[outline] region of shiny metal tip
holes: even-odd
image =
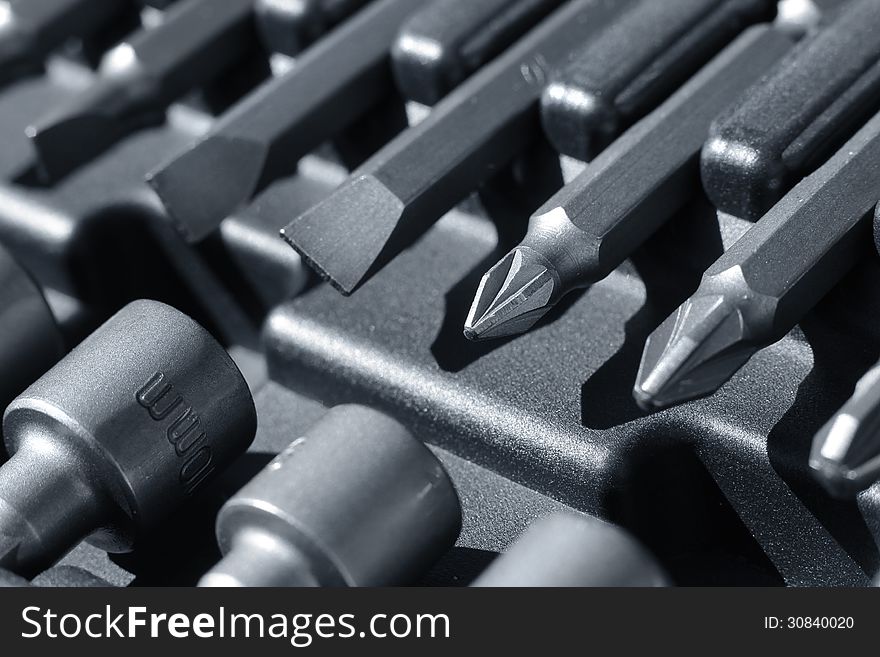
[[[522,333],[528,330],[550,310],[559,298],[559,277],[548,261],[536,251],[527,247],[517,247],[503,258],[484,275],[465,323],[464,334],[470,341],[505,337]]]

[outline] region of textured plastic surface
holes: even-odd
[[[480,275],[523,235],[528,214],[520,200],[523,167],[539,161],[537,152],[516,150],[522,161],[494,171],[479,194],[445,216],[348,299],[325,284],[310,284],[295,252],[276,250],[266,237],[334,189],[346,176],[333,149],[323,148],[303,159],[292,177],[270,185],[202,244],[189,246],[177,234],[143,176],[182,151],[217,120],[203,100],[209,90],[173,106],[166,124],[137,132],[54,186],[40,186],[31,174],[35,160],[23,128],[45,108],[61,104],[89,82],[90,71],[74,61],[54,59],[46,72],[5,88],[0,97],[0,240],[42,285],[65,335],[72,345],[127,301],[143,296],[168,302],[202,321],[232,351],[254,390],[259,422],[257,436],[247,456],[152,533],[132,554],[112,556],[83,544],[64,559],[115,584],[193,584],[219,559],[213,523],[221,504],[336,403],[354,401],[379,407],[429,443],[452,477],[464,511],[459,543],[424,579],[427,584],[467,584],[537,518],[561,510],[578,510],[620,523],[644,543],[677,584],[867,584],[878,569],[877,534],[880,505],[875,488],[854,501],[834,501],[812,480],[807,466],[811,437],[850,395],[857,380],[877,360],[880,258],[869,254],[789,335],[758,355],[714,396],[649,416],[638,410],[630,394],[645,337],[692,292],[729,237],[741,233],[746,222],[717,215],[695,185],[690,204],[608,277],[557,307],[531,334],[493,344],[470,344],[460,332]],[[370,144],[372,133],[364,127],[344,135],[353,143]]]

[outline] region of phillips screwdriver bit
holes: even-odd
[[[782,338],[855,264],[870,241],[870,216],[880,197],[880,117],[879,113],[817,171],[802,181],[753,226],[705,272],[697,291],[652,333],[644,349],[633,396],[643,408],[659,408],[713,393],[760,349]]]
[[[41,291],[27,273],[4,248],[0,247],[0,373],[0,409],[4,409],[10,401],[57,361],[64,353],[63,341],[54,317]]]
[[[407,99],[432,106],[475,71],[500,53],[562,3],[562,0],[482,0],[478,2],[464,2],[460,0],[435,0],[410,18],[402,28],[392,51],[395,78],[398,87]]]
[[[3,420],[3,436],[11,459],[0,468],[0,566],[28,578],[50,566],[84,538],[110,552],[126,551],[209,479],[246,450],[254,435],[256,423],[254,404],[243,378],[225,350],[200,326],[176,310],[156,302],[140,301],[127,305],[9,405]]]
[[[458,497],[447,474],[433,453],[393,419],[366,407],[349,405],[334,407],[302,437],[296,440],[254,479],[222,507],[217,519],[218,542],[225,558],[202,578],[199,586],[380,586],[412,582],[454,545],[461,526],[461,512]]]
[[[777,5],[771,0],[642,0],[612,26],[580,51],[572,62],[554,75],[543,93],[541,106],[544,131],[557,151],[584,161],[590,160],[628,127],[658,105],[750,24],[771,19]]]
[[[667,576],[649,553],[632,537],[622,529],[594,518],[566,513],[558,513],[539,520],[532,524],[513,546],[500,556],[471,585],[477,587],[658,587],[668,585]]]
[[[274,180],[293,172],[300,158],[355,120],[383,98],[391,88],[389,51],[398,28],[411,12],[424,4],[424,0],[381,0],[371,4],[305,52],[289,72],[266,83],[223,116],[212,130],[178,157],[149,176],[148,181],[158,194],[178,230],[191,242],[204,238],[226,218]]]
[[[735,106],[714,122],[702,154],[702,176],[706,192],[719,211],[745,219],[755,220],[769,210],[791,187],[819,166],[880,108],[880,3],[875,0],[854,0],[844,5],[836,20],[802,43],[769,75]]]
[[[317,39],[330,28],[341,22],[366,4],[369,0],[256,0],[255,8],[258,28],[264,44],[268,50],[292,56],[297,54]]]
[[[834,496],[840,498],[854,497],[858,493],[880,479],[880,362],[862,377],[856,385],[854,394],[835,415],[814,437],[809,463],[817,480]]]
[[[36,148],[41,174],[49,181],[57,180],[103,152],[132,132],[142,127],[163,121],[167,107],[188,92],[209,82],[246,54],[256,41],[253,18],[253,0],[185,0],[169,9],[163,22],[155,27],[144,29],[109,52],[102,61],[97,79],[90,88],[27,128],[26,132]]]
[[[486,273],[481,282],[464,327],[465,336],[473,340],[503,337],[527,331],[567,293],[603,279],[699,191],[698,157],[712,120],[787,52],[793,44],[788,37],[764,24],[750,28],[651,114],[637,123],[532,215],[525,239]]]
[[[491,62],[442,100],[423,121],[405,131],[358,168],[332,196],[292,221],[282,232],[283,238],[304,257],[306,262],[343,294],[349,294],[459,202],[522,151],[539,133],[538,108],[540,95],[551,67],[565,61],[570,52],[616,19],[631,0],[575,0],[560,8],[502,55]]]
[[[100,31],[129,9],[127,0],[8,0],[0,2],[0,84],[6,84],[39,68],[49,54],[70,39],[87,37]]]

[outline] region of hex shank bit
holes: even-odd
[[[880,362],[857,382],[853,395],[834,416],[815,435],[809,462],[815,478],[834,496],[840,498],[851,498],[880,479]]]
[[[507,336],[527,331],[567,293],[599,281],[608,274],[699,191],[698,157],[712,120],[787,52],[793,44],[787,36],[765,25],[750,28],[656,110],[629,130],[600,155],[573,181],[564,187],[532,215],[525,239],[484,275],[464,326],[465,337],[475,340]]]
[[[575,0],[559,9],[512,47],[456,89],[435,107],[426,119],[394,139],[356,170],[332,196],[292,221],[282,232],[283,237],[313,268],[343,294],[349,294],[402,249],[427,230],[438,219],[517,155],[534,137],[538,129],[538,102],[550,67],[565,61],[572,50],[613,21],[630,2],[605,0]]]
[[[292,56],[297,54],[317,39],[331,27],[339,23],[364,6],[369,0],[255,0],[255,7],[258,28],[264,43],[268,50]]]
[[[264,85],[230,110],[209,133],[169,163],[148,176],[148,181],[159,195],[176,227],[189,240],[196,241],[205,237],[225,219],[273,181],[292,172],[300,158],[345,127],[386,96],[391,87],[388,53],[398,27],[413,10],[423,5],[424,0],[381,0],[370,5],[305,52],[290,71]]]
[[[397,422],[378,412],[362,406],[346,405],[333,408],[302,437],[296,440],[222,508],[217,519],[218,542],[225,557],[201,581],[200,586],[378,586],[408,583],[420,575],[454,544],[460,530],[461,512],[458,497],[447,474],[433,453]]]
[[[880,3],[875,0],[854,0],[844,5],[836,20],[800,45],[736,107],[716,120],[702,154],[702,174],[706,193],[720,211],[743,218],[755,220],[764,214],[794,185],[820,165],[833,153],[871,116],[880,109]]]
[[[542,123],[549,140],[559,152],[586,161],[591,159],[628,127],[659,104],[749,25],[772,18],[775,12],[775,2],[767,0],[642,0],[599,37],[580,50],[571,63],[554,74],[542,97]]]
[[[410,18],[402,28],[392,51],[395,78],[398,87],[407,99],[432,106],[465,79],[505,49],[553,10],[562,4],[562,0],[482,0],[478,2],[463,2],[459,0],[435,0]]]
[[[471,585],[477,587],[657,587],[669,585],[667,576],[651,555],[625,530],[595,518],[567,513],[559,513],[536,520],[509,549],[498,557]]]
[[[127,135],[144,126],[161,122],[169,105],[188,92],[210,81],[247,53],[255,41],[252,0],[186,0],[171,7],[161,25],[139,31],[129,40],[112,49],[102,61],[97,79],[90,88],[27,128],[27,133],[37,149],[40,172],[50,181],[60,178],[103,152]]]
[[[663,407],[714,392],[760,349],[782,338],[857,262],[869,240],[870,216],[880,197],[880,113],[873,118],[827,162],[785,196],[706,271],[696,292],[649,337],[643,353],[634,391],[635,399],[645,408]]]
[[[88,37],[109,25],[125,11],[129,9],[127,0],[7,0],[0,3],[0,84],[5,84],[41,66],[48,55],[69,39]]]
[[[129,550],[140,535],[150,530],[248,447],[256,428],[255,406],[243,378],[223,348],[201,327],[180,312],[156,302],[140,301],[127,305],[9,405],[3,420],[3,436],[11,459],[0,468],[0,567],[30,577],[54,563],[85,537],[100,548],[116,552]]]
[[[8,403],[59,359],[64,353],[63,340],[53,315],[40,289],[27,273],[4,248],[0,247],[0,373],[0,409],[5,408]]]

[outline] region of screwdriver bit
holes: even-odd
[[[201,579],[200,586],[380,586],[411,582],[453,546],[461,526],[461,511],[457,494],[442,465],[428,448],[393,419],[366,407],[349,405],[334,407],[302,437],[297,439],[255,478],[223,506],[217,518],[217,536],[224,559]]]
[[[712,120],[787,52],[793,44],[788,37],[764,24],[750,28],[651,114],[637,123],[532,215],[525,239],[484,275],[464,326],[464,335],[473,340],[503,337],[527,331],[567,293],[601,280],[623,262],[648,237],[699,192],[698,157]]]
[[[880,362],[862,377],[856,385],[854,394],[826,425],[821,428],[814,438],[809,462],[815,477],[833,496],[840,498],[850,498],[880,479],[880,405]]]
[[[749,25],[773,18],[776,3],[771,0],[641,0],[598,38],[585,46],[571,63],[553,75],[542,96],[541,109],[544,129],[551,143],[559,152],[584,161],[590,160],[635,121],[641,118],[659,104]]]
[[[209,82],[246,54],[256,41],[253,18],[253,0],[185,0],[169,9],[163,22],[155,27],[142,30],[109,52],[102,61],[97,79],[90,88],[28,127],[26,132],[37,150],[40,172],[47,181],[55,181],[97,156],[138,128],[162,122],[169,105],[190,91]]]
[[[401,29],[392,49],[392,58],[397,86],[406,98],[427,105],[433,105],[465,79],[500,53],[561,4],[563,0],[482,0],[478,2],[464,2],[460,0],[435,0],[412,16]]]
[[[513,546],[500,556],[471,585],[477,587],[658,587],[668,585],[667,576],[649,553],[624,530],[594,518],[566,513],[558,513],[543,518],[532,524]]]
[[[702,154],[702,176],[706,192],[719,211],[744,219],[755,220],[766,212],[794,185],[820,165],[880,108],[880,3],[875,0],[851,0],[832,23],[804,41],[769,75],[733,108],[714,123]]]
[[[158,194],[178,230],[190,241],[201,240],[274,180],[293,172],[299,159],[352,122],[385,97],[391,86],[389,51],[398,28],[411,12],[424,4],[424,0],[381,0],[371,4],[305,52],[289,72],[266,83],[223,116],[212,130],[178,157],[148,176],[148,181]]]
[[[6,84],[39,68],[49,54],[70,39],[88,37],[106,27],[127,10],[127,0],[7,0],[0,3],[0,84]]]
[[[782,338],[850,270],[870,242],[870,216],[880,197],[880,115],[875,116],[823,166],[796,186],[733,245],[704,274],[697,291],[652,333],[644,349],[634,391],[637,402],[644,408],[658,408],[713,393],[760,349]]]
[[[243,378],[223,348],[205,330],[180,312],[157,302],[137,301],[126,306],[12,402],[3,418],[3,436],[11,459],[0,468],[0,567],[29,578],[53,564],[85,537],[105,551],[124,552],[202,486],[206,480],[246,450],[254,435],[256,423],[254,404]]]
[[[268,50],[292,56],[297,54],[317,39],[330,28],[344,20],[367,4],[368,0],[256,0],[255,8],[258,28],[264,44]]]
[[[292,221],[282,232],[283,238],[304,257],[306,262],[343,294],[349,294],[459,202],[522,151],[539,133],[538,104],[549,68],[564,61],[571,51],[611,23],[632,0],[574,0],[559,9],[503,54],[484,67],[445,98],[421,122],[400,134],[356,170],[332,196]]]
[[[0,378],[0,409],[4,409],[10,401],[62,357],[64,350],[63,341],[54,317],[40,289],[25,271],[4,248],[0,247],[0,370],[4,374]]]

